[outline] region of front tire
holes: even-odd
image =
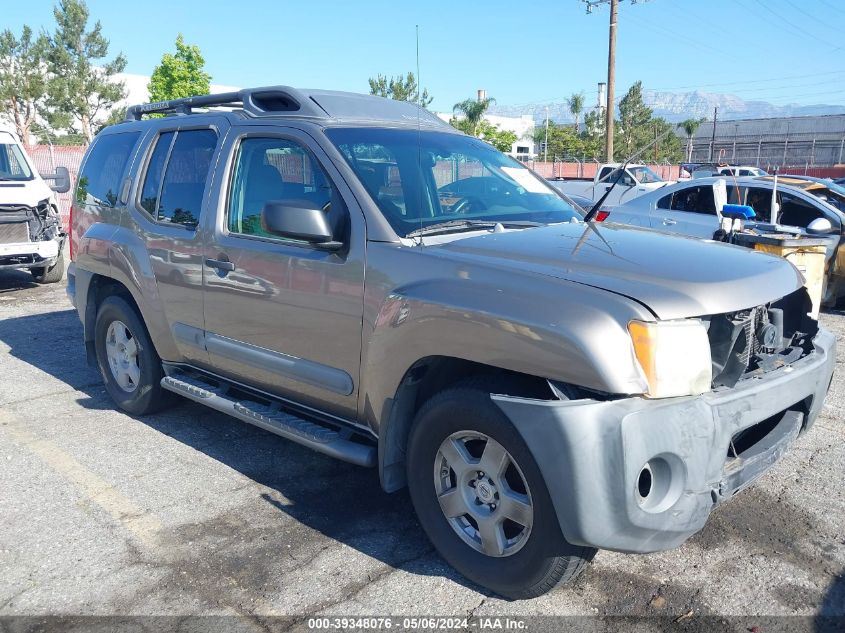
[[[59,253],[53,265],[49,267],[42,267],[29,269],[35,281],[40,284],[47,284],[56,283],[62,280],[65,269],[65,262],[63,249]]]
[[[420,521],[427,535],[444,559],[467,578],[506,597],[516,599],[532,598],[546,593],[559,583],[575,580],[595,553],[594,549],[570,545],[562,535],[546,484],[525,442],[504,414],[491,400],[489,391],[470,385],[445,390],[431,398],[418,412],[409,438],[407,462],[407,475],[410,495]]]
[[[162,388],[160,383],[164,375],[161,361],[153,346],[146,328],[134,307],[120,296],[110,296],[100,304],[96,318],[94,342],[99,369],[110,396],[120,408],[132,414],[143,415],[159,411],[172,403],[173,395]]]

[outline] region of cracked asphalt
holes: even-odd
[[[79,322],[65,295],[64,283],[40,288],[25,272],[0,272],[0,529],[0,615],[231,615],[235,616],[380,615],[521,616],[543,614],[688,616],[688,621],[705,615],[845,615],[845,346],[845,313],[824,313],[822,322],[838,334],[839,366],[821,418],[776,467],[736,499],[716,510],[705,529],[678,550],[639,556],[600,552],[578,581],[532,601],[502,601],[459,577],[437,556],[419,528],[406,492],[388,495],[380,490],[377,473],[338,462],[187,401],[163,414],[136,419],[114,409],[95,370],[86,365]]]

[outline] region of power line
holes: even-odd
[[[813,33],[806,30],[794,22],[789,20],[778,13],[771,7],[760,0],[754,0],[758,5],[792,29],[808,37],[812,40],[818,41],[832,48],[836,48],[836,45],[819,38],[817,33]],[[774,24],[773,20],[769,22]]]

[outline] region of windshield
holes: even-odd
[[[629,167],[628,169],[640,184],[663,182],[663,179],[654,172],[648,167],[643,166],[638,166],[634,167]]]
[[[30,180],[32,177],[32,173],[19,145],[15,143],[0,143],[0,180]]]
[[[433,225],[448,222],[457,230],[479,221],[524,224],[564,222],[581,215],[552,188],[517,161],[501,153],[478,139],[458,134],[426,131],[364,128],[327,129],[326,134],[339,149],[396,233],[404,237]]]

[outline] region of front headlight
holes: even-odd
[[[711,389],[712,371],[710,346],[706,328],[699,319],[682,320],[654,322],[630,321],[628,328],[636,358],[648,383],[648,391],[645,395],[650,398],[658,398],[701,394]]]

